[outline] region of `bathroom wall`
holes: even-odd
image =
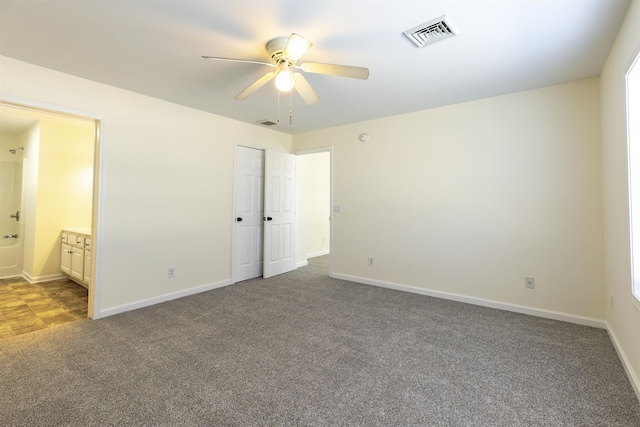
[[[40,124],[37,122],[19,136],[20,146],[24,146],[23,195],[23,209],[21,223],[23,249],[23,274],[29,278],[33,276],[34,266],[35,241],[36,231],[36,217],[35,215],[37,203],[38,173],[39,142],[40,140]]]
[[[35,212],[28,212],[35,215],[36,224],[34,262],[32,277],[37,280],[43,280],[49,277],[60,275],[60,232],[63,227],[91,227],[92,212],[94,136],[94,126],[91,122],[60,123],[55,120],[41,120],[40,125],[40,142],[38,168],[37,203]]]

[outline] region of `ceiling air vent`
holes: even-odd
[[[263,119],[265,120],[260,120],[255,123],[257,123],[266,126],[272,126],[277,124],[277,123],[272,121],[268,119]]]
[[[455,26],[451,23],[446,14],[442,16],[422,24],[404,32],[404,33],[416,46],[420,48],[457,35],[459,32]]]

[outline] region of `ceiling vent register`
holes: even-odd
[[[277,124],[278,123],[268,119],[263,119],[265,120],[260,120],[255,123],[257,123],[266,126],[273,126]]]
[[[405,36],[414,43],[417,47],[421,48],[426,46],[459,34],[459,30],[453,25],[446,15],[444,15],[437,18],[419,25],[404,32]]]

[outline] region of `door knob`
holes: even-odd
[[[263,222],[264,220],[269,221],[270,221],[274,218],[270,217],[263,217]]]
[[[267,217],[267,221],[271,221],[272,219],[272,217]]]
[[[237,222],[241,222],[243,219],[241,217],[237,217],[236,220]]]

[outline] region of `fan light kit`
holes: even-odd
[[[242,59],[208,56],[201,56],[206,59],[256,64],[276,67],[276,71],[268,72],[234,97],[238,100],[244,100],[254,93],[274,78],[279,97],[280,92],[289,92],[294,88],[308,106],[317,103],[320,99],[314,90],[301,73],[293,71],[295,69],[310,73],[338,76],[367,80],[370,71],[366,68],[342,65],[309,62],[297,64],[300,59],[312,45],[310,41],[299,35],[293,33],[288,37],[281,37],[269,41],[266,46],[271,62],[266,62]],[[290,110],[290,124],[292,114]]]
[[[294,79],[293,74],[289,66],[285,63],[281,63],[278,67],[279,69],[275,78],[275,84],[278,90],[282,92],[289,92],[293,88],[294,84]]]

